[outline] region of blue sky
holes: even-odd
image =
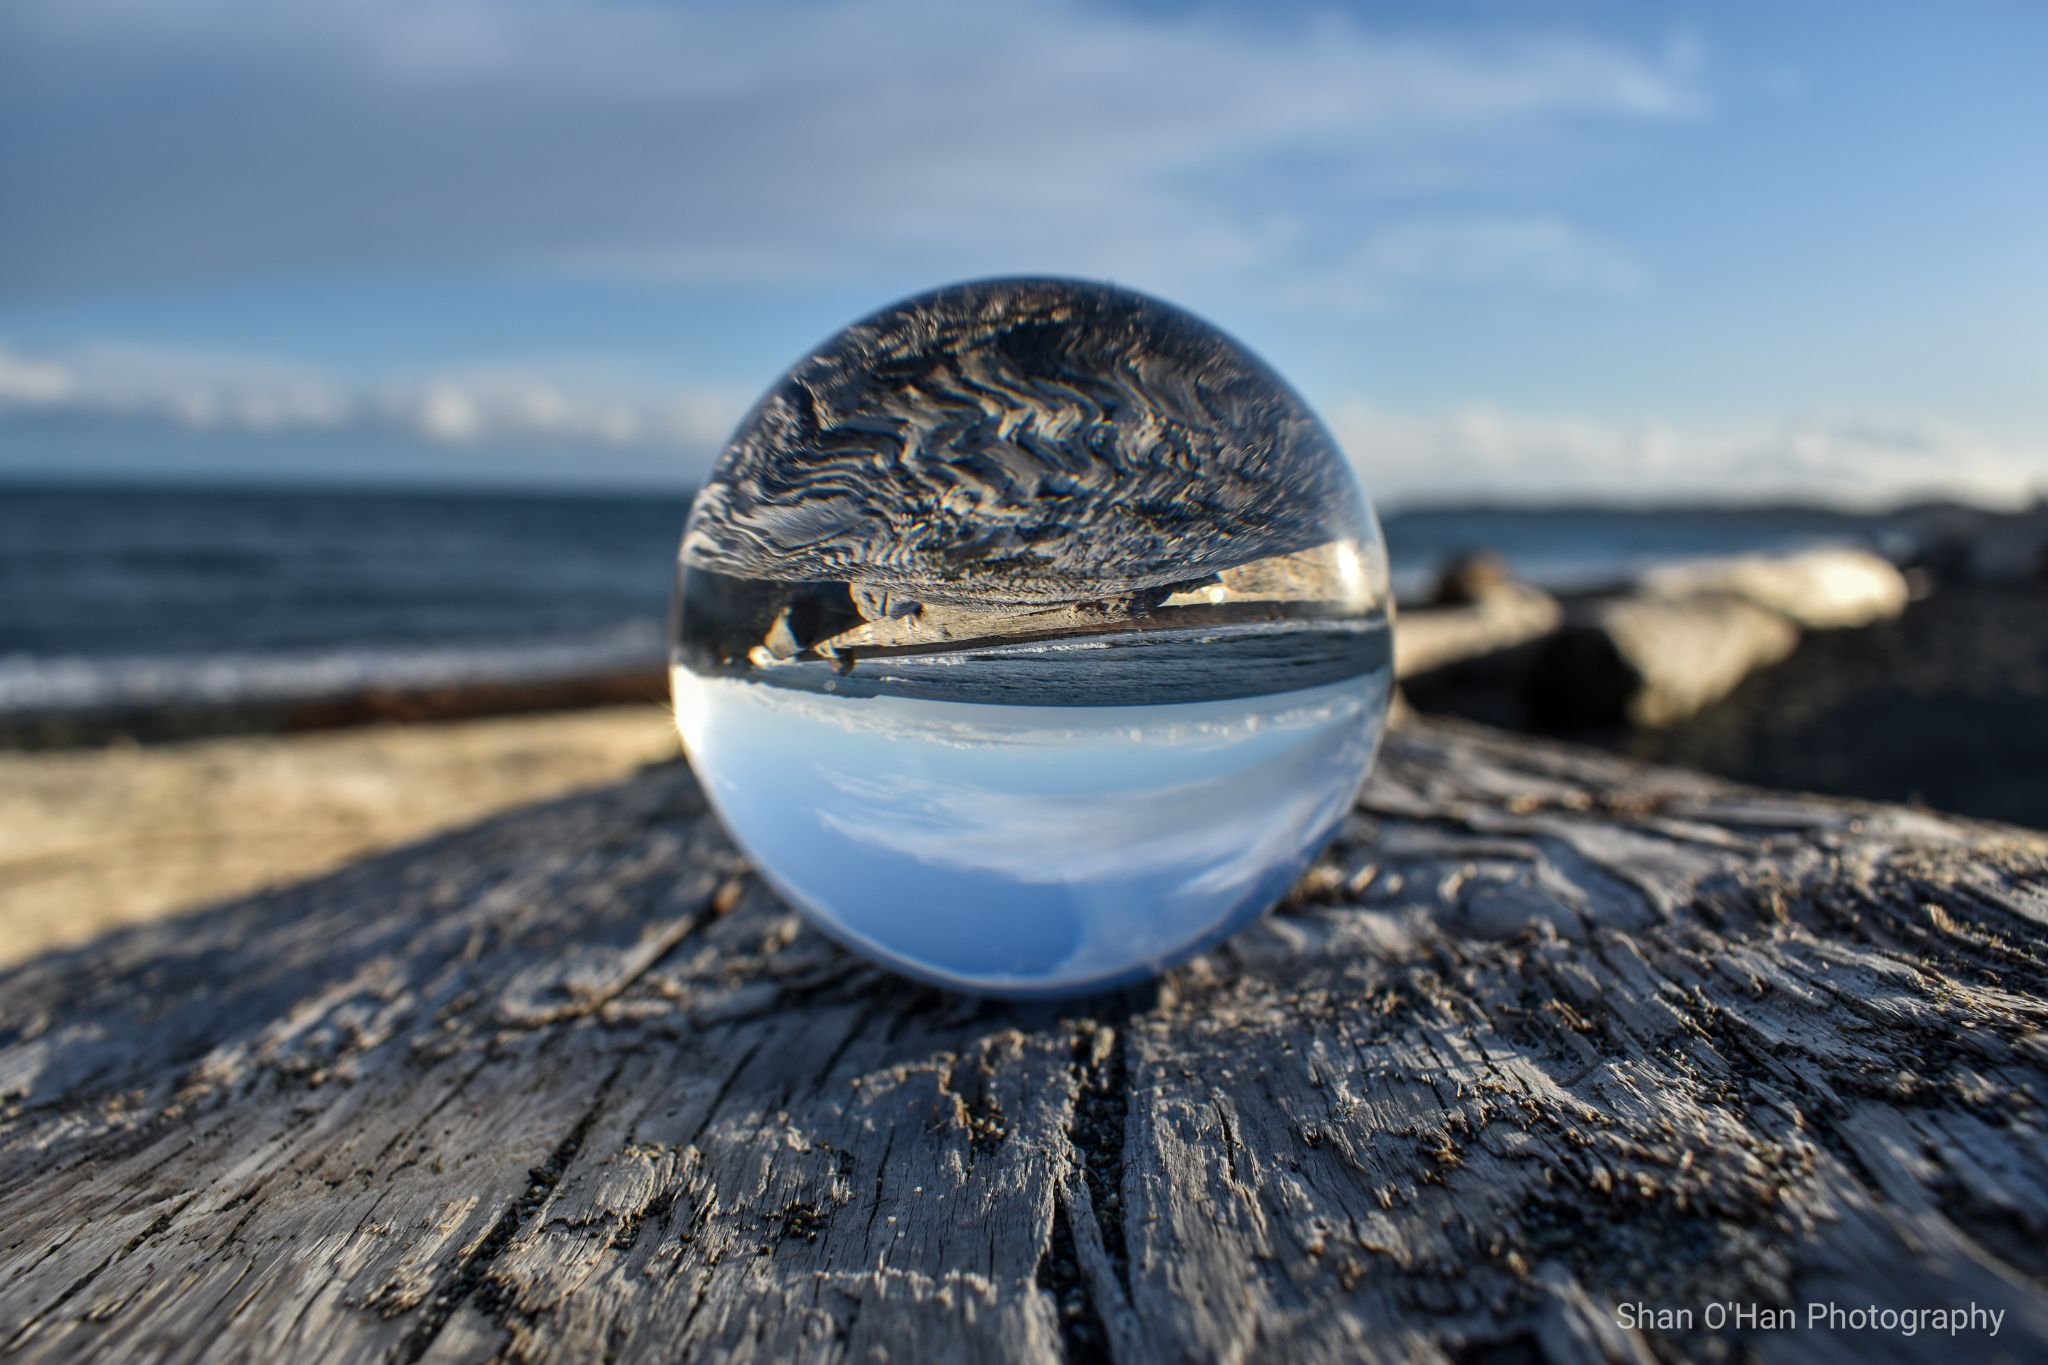
[[[1262,351],[1321,409],[1382,501],[1456,497],[1818,497],[1867,503],[1933,491],[2012,500],[2048,486],[2048,85],[2048,9],[2032,5],[1539,3],[1392,5],[785,3],[717,7],[630,0],[10,0],[0,28],[0,472],[646,485],[694,482],[753,396],[817,339],[890,298],[955,278],[1044,271],[1114,279],[1194,308]]]

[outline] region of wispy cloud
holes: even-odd
[[[368,382],[271,358],[116,345],[36,350],[0,341],[0,463],[12,452],[46,466],[75,440],[118,432],[144,439],[183,434],[244,441],[253,448],[294,435],[396,440],[432,453],[499,452],[524,446],[579,453],[567,471],[583,478],[648,473],[647,456],[667,457],[670,478],[699,478],[753,395],[718,389],[678,389],[593,358],[536,357],[523,364],[429,372]],[[1913,416],[1816,415],[1716,429],[1521,414],[1478,408],[1444,414],[1397,413],[1356,400],[1326,414],[1372,493],[1384,503],[1496,496],[1584,497],[1608,501],[1697,496],[1731,503],[1792,497],[1877,506],[1928,493],[2015,504],[2048,490],[2048,448],[1998,440],[1960,425]]]
[[[0,342],[0,443],[12,432],[31,431],[45,440],[118,428],[149,436],[183,432],[222,436],[353,435],[403,439],[452,448],[530,443],[577,447],[670,450],[691,455],[693,469],[726,437],[744,408],[745,397],[716,390],[689,391],[628,382],[586,362],[537,360],[529,366],[466,369],[366,383],[310,367],[257,357],[111,344],[34,354]]]
[[[1473,35],[1381,31],[1338,16],[1253,24],[1220,11],[1150,17],[1068,3],[896,1],[722,6],[630,0],[367,0],[343,6],[272,0],[15,0],[0,18],[0,125],[34,133],[0,138],[10,209],[0,220],[0,295],[178,282],[238,273],[392,263],[511,264],[729,282],[860,278],[907,271],[923,279],[1031,267],[1116,276],[1164,288],[1220,272],[1260,288],[1345,267],[1372,293],[1422,280],[1527,278],[1546,286],[1610,288],[1634,268],[1563,224],[1489,221],[1392,227],[1419,198],[1522,181],[1578,129],[1671,121],[1704,104],[1698,52],[1522,29]]]
[[[2048,491],[2048,446],[2003,442],[1958,424],[1912,416],[1813,415],[1721,429],[1694,429],[1661,422],[1623,423],[1517,414],[1481,409],[1431,417],[1399,414],[1354,402],[1329,413],[1333,430],[1376,495],[1385,501],[1503,497],[1583,498],[1607,502],[1691,497],[1731,503],[1800,499],[1847,506],[1881,507],[1922,495],[1955,496],[1998,504],[2020,504]]]

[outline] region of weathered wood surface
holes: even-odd
[[[1635,1359],[1744,1351],[1758,1359],[2040,1359],[2048,1349],[2048,1033],[2048,842],[1917,813],[1771,796],[1473,730],[1419,725],[1399,733],[1342,838],[1279,915],[1143,994],[1030,1010],[957,1000],[887,978],[809,934],[746,872],[680,766],[397,853],[270,896],[115,936],[0,977],[0,1357],[9,1360],[1074,1360]],[[1861,1305],[1983,1304],[2006,1313],[1997,1338],[1623,1331],[1611,1305],[1818,1299]]]

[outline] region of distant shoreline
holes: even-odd
[[[362,724],[568,709],[666,697],[667,611],[687,502],[685,490],[495,489],[5,478],[0,504],[0,747],[41,748],[332,728]],[[1773,552],[1849,540],[1904,557],[1924,543],[1904,516],[1787,506],[1627,508],[1555,503],[1539,510],[1478,501],[1393,511],[1384,517],[1399,601],[1421,601],[1442,565],[1467,549],[1495,551],[1520,578],[1563,597],[1600,589],[1671,558]],[[1958,511],[1950,521],[1967,525],[1983,514]]]
[[[290,735],[384,723],[423,723],[584,710],[633,702],[668,706],[667,664],[655,662],[556,676],[454,679],[405,685],[369,683],[331,691],[292,695],[193,698],[60,709],[0,711],[0,749],[35,751],[99,746],[114,742],[161,743],[231,736]]]
[[[172,476],[141,470],[88,474],[0,470],[0,491],[65,494],[250,496],[542,500],[593,504],[663,502],[689,504],[702,480],[594,485],[584,481],[457,482],[435,477],[414,481],[385,478],[358,482],[321,476],[252,478],[234,474],[201,472]],[[1835,516],[1850,521],[1906,519],[1950,513],[1997,515],[2023,509],[2016,505],[1972,501],[1931,492],[1864,504],[1809,498],[1637,499],[1626,496],[1510,497],[1374,499],[1382,520],[1471,516],[1685,517],[1706,520],[1781,515]]]

